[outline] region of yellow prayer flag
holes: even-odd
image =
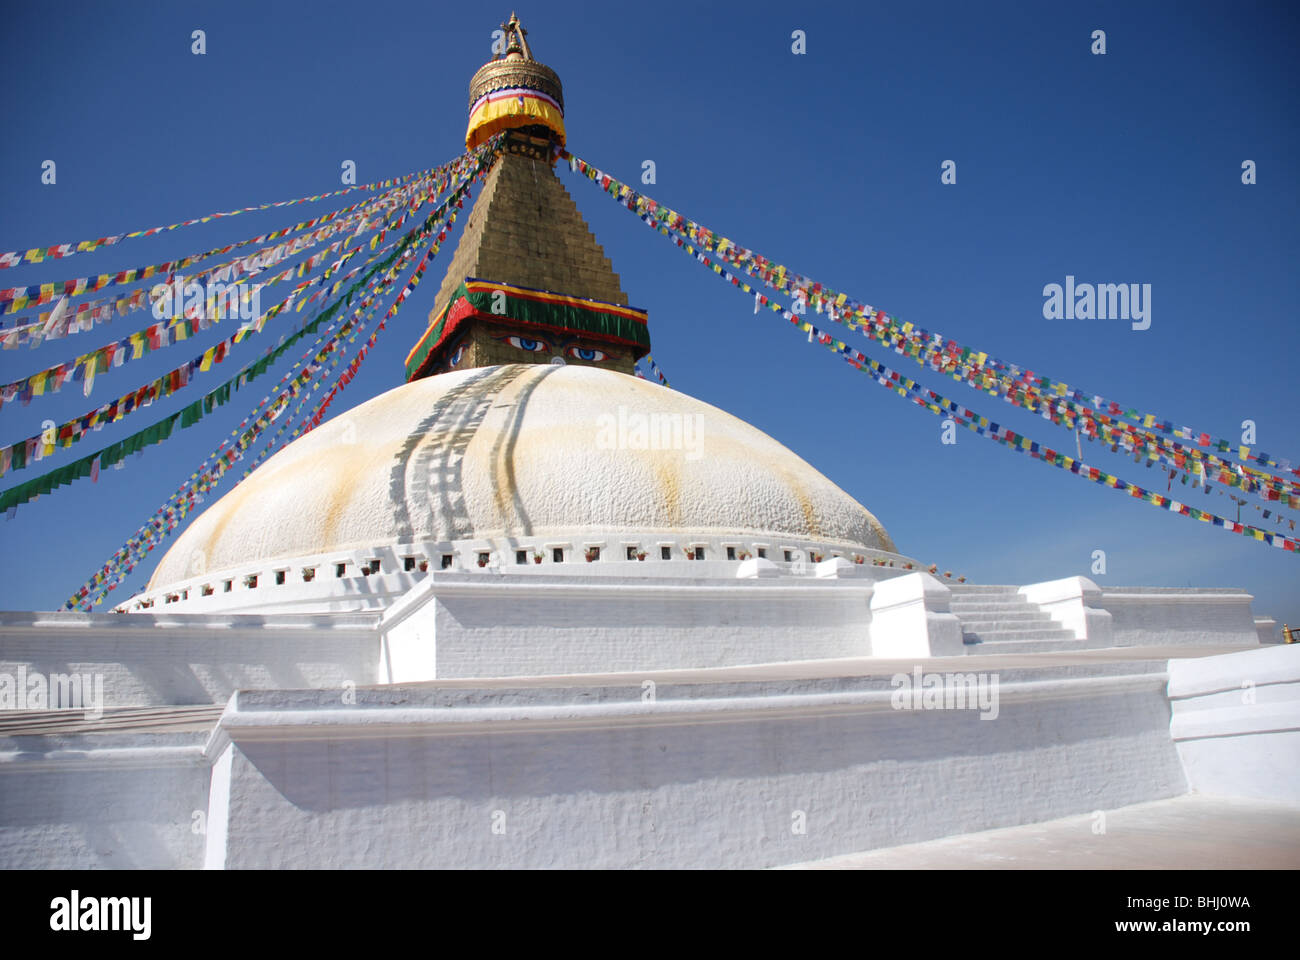
[[[211,368],[215,351],[215,347],[209,347],[203,354],[200,365],[200,372],[206,372]]]

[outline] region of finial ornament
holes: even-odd
[[[528,31],[522,27],[516,14],[512,12],[511,17],[500,26],[505,44],[504,53],[497,53],[474,74],[469,87],[469,122],[466,135],[466,147],[471,150],[505,129],[528,128],[537,137],[550,140],[562,147],[565,141],[563,92],[559,78],[552,69],[534,59],[526,38]],[[494,51],[502,49],[494,41]]]
[[[507,43],[505,56],[512,54],[519,54],[526,60],[533,60],[526,38],[527,30],[523,28],[516,14],[512,11],[511,17],[507,22],[500,25],[505,35]]]

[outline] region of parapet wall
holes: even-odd
[[[1004,671],[996,720],[972,710],[894,709],[889,677],[658,685],[649,703],[642,685],[572,688],[399,686],[362,691],[351,708],[302,692],[242,694],[228,707],[209,755],[216,761],[207,863],[228,868],[685,868],[764,867],[1087,812],[1184,794],[1186,783],[1170,736],[1163,664],[1126,664],[1119,669]]]
[[[223,703],[235,690],[314,687],[338,690],[342,684],[362,685],[376,682],[379,649],[378,614],[295,615],[95,614],[72,613],[0,612],[0,675],[36,683],[36,675],[73,674],[102,678],[103,707],[206,704]]]
[[[194,869],[202,867],[211,769],[202,752],[204,734],[136,734],[59,737],[30,737],[0,738],[0,869]]]
[[[382,625],[384,641],[381,681],[398,682],[443,678],[573,674],[742,665],[779,661],[869,656],[870,580],[794,582],[788,580],[658,581],[592,581],[452,575],[439,578],[389,611]]]
[[[1112,646],[1147,646],[1171,644],[1210,645],[1228,644],[1254,648],[1259,645],[1259,636],[1251,606],[1252,596],[1243,590],[1141,587],[1107,587],[1102,590],[1100,604],[1111,616]]]
[[[1300,687],[1300,645],[1290,644],[1191,660],[1177,660],[1170,663],[1169,695],[1173,711],[1171,731],[1193,792],[1300,802]]]

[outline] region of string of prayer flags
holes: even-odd
[[[1189,517],[1293,553],[1300,550],[1300,541],[1224,518],[1165,496],[1157,494],[1015,432],[885,366],[787,311],[781,313],[808,334],[810,342],[816,342],[839,354],[854,367],[870,375],[875,382],[937,415],[948,416],[956,423],[1007,448],[1090,481],[1124,492],[1132,497],[1175,514]]]
[[[1097,396],[1008,363],[902,321],[870,305],[866,305],[742,247],[661,204],[565,151],[571,170],[585,176],[622,205],[665,232],[672,230],[734,264],[746,264],[745,270],[773,289],[789,292],[800,300],[803,308],[811,307],[818,313],[826,313],[834,320],[852,328],[872,323],[915,341],[945,343],[970,366],[1011,378],[1027,392],[1044,397],[1044,391],[1070,403],[1079,404],[1087,400],[1113,417],[1124,417],[1140,422],[1144,428],[1226,453],[1235,453],[1244,461],[1285,471],[1300,478],[1300,471],[1291,462],[1213,437],[1207,432],[1197,431]],[[1266,483],[1270,479],[1266,473],[1260,479]]]
[[[19,400],[25,405],[35,396],[58,392],[64,383],[90,381],[92,369],[102,373],[142,357],[154,351],[184,341],[220,321],[229,308],[232,316],[240,316],[240,308],[254,304],[261,290],[302,272],[302,266],[290,268],[248,288],[242,295],[236,292],[236,297],[243,302],[232,305],[228,299],[210,291],[204,305],[192,304],[184,316],[169,320],[162,320],[68,362],[52,367],[31,376],[0,386],[0,406]],[[314,271],[325,259],[339,251],[342,241],[338,241],[304,262],[303,266]],[[345,253],[330,266],[331,271],[338,270],[361,249],[359,245]],[[183,299],[177,289],[174,295],[177,302]],[[244,313],[244,319],[255,319]],[[38,388],[44,382],[46,389]]]
[[[194,374],[225,358],[227,351],[250,336],[261,332],[266,322],[287,308],[307,289],[324,283],[328,275],[321,275],[301,282],[280,302],[252,321],[243,325],[227,339],[185,364],[95,410],[31,437],[0,449],[0,476],[11,469],[19,469],[54,452],[57,447],[68,447],[105,423],[115,422],[163,397],[168,396],[188,385]],[[431,217],[440,220],[450,205],[461,200],[473,180],[465,179]],[[401,241],[408,246],[423,228],[415,227]],[[37,392],[44,390],[44,379],[38,374]],[[101,355],[94,362],[108,362]],[[336,281],[335,288],[342,282]]]
[[[186,514],[210,490],[270,423],[280,417],[291,398],[302,391],[303,376],[290,371],[281,379],[286,389],[273,401],[269,394],[232,435],[239,439],[232,445],[225,440],[189,479],[124,546],[65,603],[66,608],[90,610],[129,575],[138,560],[177,527]],[[476,153],[476,163],[463,184],[417,227],[412,245],[410,233],[401,241],[405,248],[396,252],[376,270],[388,265],[376,290],[364,296],[347,323],[322,349],[312,353],[315,369],[320,369],[319,359],[343,336],[351,332],[348,327],[378,297],[388,291],[402,264],[408,261],[441,226],[439,236],[402,292],[409,292],[446,235],[447,226],[454,222],[470,186],[486,173],[490,159],[503,138],[498,135]],[[326,396],[309,421],[309,430],[320,421],[325,407],[350,380],[384,324],[382,320],[361,353],[343,373],[340,384]],[[329,309],[335,312],[341,303],[350,302],[359,285],[375,283],[376,271],[371,270]]]
[[[411,206],[419,206],[431,196],[436,196],[446,184],[430,178],[341,211],[334,211],[306,224],[308,229],[341,214],[348,215],[321,226],[310,235],[299,236],[205,269],[188,279],[194,283],[205,284],[212,282],[228,283],[241,276],[253,276],[282,261],[305,251],[338,233],[356,228],[355,237],[375,229],[372,220],[379,212],[384,212],[384,222],[379,228],[380,232],[397,229],[409,214]],[[40,313],[34,321],[30,318],[15,318],[13,327],[0,328],[0,348],[9,350],[27,342],[34,348],[47,339],[55,339],[73,332],[89,330],[96,323],[111,321],[115,309],[119,316],[157,300],[140,289],[119,298],[83,302],[61,322],[51,322],[55,311]],[[215,251],[214,255],[221,255],[243,244],[233,244]],[[402,206],[408,207],[394,225],[393,218]],[[457,161],[443,166],[451,171]],[[252,239],[257,242],[271,235]],[[169,283],[175,279],[173,275],[166,278]],[[336,250],[342,241],[333,245]]]
[[[384,272],[377,288],[363,299],[342,329],[314,354],[312,362],[299,375],[286,374],[286,389],[273,401],[263,400],[263,411],[241,435],[231,449],[223,454],[224,443],[171,499],[98,571],[65,604],[65,608],[89,610],[99,603],[134,570],[135,563],[174,530],[205,492],[210,490],[256,440],[264,429],[281,416],[287,403],[305,389],[313,374],[323,369],[322,362],[327,354],[334,351],[342,338],[355,332],[350,327],[372,302],[389,290],[403,262],[408,262],[432,233],[430,221],[426,221],[426,229],[421,232],[416,245],[410,247]],[[310,419],[309,430],[319,423],[324,411],[337,392],[337,386],[320,403]],[[377,333],[385,327],[383,321],[372,335],[366,345],[373,346]],[[363,351],[349,368],[353,372],[365,356]],[[261,461],[260,457],[239,479],[246,477]],[[430,258],[426,252],[418,267],[424,267]],[[409,281],[404,291],[413,288]],[[247,417],[241,429],[250,423]]]
[[[424,259],[395,301],[389,312],[359,351],[357,355],[341,373],[329,393],[320,402],[313,414],[298,424],[284,441],[277,446],[279,439],[288,429],[289,423],[298,418],[308,398],[301,398],[294,415],[286,420],[267,445],[245,471],[244,476],[252,472],[266,458],[289,442],[308,432],[320,423],[333,400],[352,380],[364,359],[376,341],[378,333],[385,329],[386,320],[395,314],[395,309],[418,284],[428,264],[440,250],[441,245],[458,216],[454,208],[449,211],[448,221],[430,245]],[[341,352],[330,361],[332,365],[337,364],[342,356]],[[366,323],[371,318],[367,314]]]
[[[252,322],[243,325],[234,333],[185,363],[81,416],[0,449],[0,477],[10,470],[21,469],[79,441],[88,433],[101,429],[104,424],[115,423],[188,386],[196,375],[222,362],[236,345],[263,330],[266,322],[284,310],[302,290],[300,285],[290,295]],[[89,357],[85,364],[74,368],[67,366],[56,369],[50,383],[53,387],[70,379],[84,380],[87,395],[96,372],[106,372],[110,366],[121,366],[135,347],[135,356],[143,356],[145,341],[137,339],[125,343],[120,341]],[[183,342],[190,327],[187,323],[155,330],[155,344],[162,345],[162,337],[170,335]],[[46,371],[31,378],[25,390],[39,396],[46,386]],[[311,282],[323,282],[323,277]]]
[[[262,375],[295,343],[304,336],[315,331],[338,310],[343,301],[338,301],[259,359],[243,368],[233,377],[192,404],[116,444],[62,467],[0,492],[0,513],[90,474],[93,461],[98,458],[102,466],[110,466],[122,460],[127,455],[168,439],[179,420],[182,428],[191,426],[229,400],[232,392]],[[376,273],[388,268],[405,251],[396,249],[386,260],[371,267],[348,292],[350,296]]]
[[[662,371],[654,361],[651,355],[648,354],[636,364],[637,375],[642,377],[642,379],[649,379],[642,375],[639,368],[640,362],[644,362],[650,371],[656,378],[661,385],[668,387],[669,383]]]
[[[1195,449],[1081,406],[1062,396],[1045,397],[1034,383],[995,376],[980,366],[988,354],[976,354],[936,335],[923,335],[907,323],[896,329],[885,322],[881,310],[861,327],[864,335],[976,389],[1001,395],[1007,401],[1039,413],[1070,430],[1082,426],[1091,439],[1103,439],[1158,459],[1168,459],[1183,468],[1203,461],[1214,471],[1213,480],[1292,506],[1300,506],[1300,485],[1260,471],[1230,463],[1208,452]],[[574,157],[570,157],[570,168],[583,171],[647,224],[732,284],[755,296],[755,310],[768,298],[722,268],[685,241],[689,234],[714,250],[736,251],[735,245],[673,213],[662,221],[666,209]],[[858,330],[845,311],[852,302],[842,293],[833,298],[816,283],[812,296],[826,298],[816,303],[835,321]],[[800,314],[806,310],[808,291],[796,288]],[[756,275],[753,263],[745,268],[750,277]],[[1226,444],[1220,441],[1217,449],[1226,450]],[[783,277],[783,267],[775,275]],[[778,285],[765,279],[769,287]]]
[[[1300,541],[1226,519],[1148,490],[1124,480],[1014,432],[887,367],[803,319],[803,315],[784,308],[777,302],[764,298],[762,303],[807,334],[808,343],[815,342],[832,350],[857,369],[870,375],[874,381],[935,414],[949,416],[958,424],[1005,447],[1089,480],[1127,493],[1133,497],[1176,514],[1189,517],[1265,543],[1288,552],[1300,551]],[[693,249],[693,256],[721,278],[749,293],[749,287]]]
[[[439,168],[427,170],[362,185],[353,185],[337,190],[298,199],[254,205],[186,220],[166,226],[161,226],[108,237],[4,253],[0,253],[0,270],[24,263],[38,263],[48,259],[63,259],[78,253],[95,251],[104,247],[115,245],[125,239],[145,237],[219,219],[232,217],[244,213],[314,202],[354,192],[387,189],[427,177]]]
[[[340,211],[332,211],[317,218],[206,251],[169,261],[125,270],[112,274],[74,278],[66,281],[15,287],[0,290],[0,300],[5,314],[15,313],[29,306],[49,303],[59,296],[74,297],[119,285],[123,285],[156,277],[165,278],[213,256],[219,256],[248,245],[281,239],[304,230],[310,229],[357,208],[353,207]]]
[[[172,261],[124,270],[117,273],[76,278],[64,281],[0,289],[0,313],[8,314],[17,312],[29,306],[49,303],[60,295],[76,296],[176,272],[207,259],[250,244],[279,239],[346,215],[376,200],[370,199],[279,230]],[[474,163],[477,152],[466,154],[435,170],[435,186],[453,179]]]
[[[1198,463],[1203,459],[1216,469],[1215,480],[1224,484],[1253,492],[1267,500],[1275,500],[1289,506],[1300,506],[1300,496],[1290,492],[1293,486],[1276,478],[1267,486],[1250,476],[1245,468],[1219,460],[1212,455],[1188,448],[1151,434],[1143,434],[1141,440],[1135,444],[1131,437],[1103,427],[1099,429],[1094,421],[1089,420],[1083,424],[1090,440],[1101,439],[1148,457],[1150,461],[1163,461],[1187,470],[1190,463]],[[658,230],[661,234],[721,278],[749,293],[755,293],[755,305],[770,305],[769,299],[726,271],[688,243],[681,236],[665,230]],[[962,381],[965,375],[939,357],[935,345],[924,346],[917,344],[905,348],[894,341],[881,341],[901,355],[905,355]],[[999,389],[999,383],[981,382],[978,387],[1015,405],[1036,409],[1021,393]],[[1074,423],[1068,420],[1063,421],[1054,405],[1050,401],[1045,410],[1054,423]],[[869,329],[866,333],[869,339],[875,339]],[[1098,415],[1099,419],[1108,422],[1104,416]],[[649,226],[656,226],[642,218]]]
[[[66,608],[90,609],[129,574],[136,562],[175,527],[229,469],[242,458],[245,450],[255,442],[265,428],[280,417],[289,401],[301,392],[320,364],[312,362],[299,372],[304,361],[300,360],[281,380],[280,386],[261,401],[232,434],[236,442],[224,441],[190,478],[87,583],[65,603]],[[316,347],[303,357],[321,357],[330,350],[335,339],[347,331],[354,319],[350,318],[337,334],[321,336]],[[363,281],[368,286],[387,279],[392,272],[381,273],[382,264]],[[330,317],[337,314],[342,299],[327,311]],[[92,592],[98,588],[98,597],[92,600]],[[390,260],[398,258],[400,254],[394,253]]]

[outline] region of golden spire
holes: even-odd
[[[471,150],[502,130],[527,129],[539,137],[551,140],[562,147],[565,142],[563,93],[559,78],[553,70],[534,59],[527,41],[527,31],[513,12],[508,21],[500,25],[504,35],[504,52],[496,54],[474,74],[469,87],[469,120],[466,136],[466,147]]]
[[[513,53],[516,59],[520,58],[531,61],[533,60],[526,38],[527,30],[523,28],[516,14],[512,12],[510,19],[499,26],[504,33],[507,44],[504,55],[509,59]]]

